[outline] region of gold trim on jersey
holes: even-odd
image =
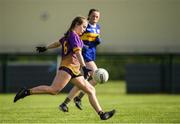
[[[75,47],[74,49],[73,47],[73,52],[76,52],[81,50],[81,48],[79,47]]]
[[[72,53],[72,52],[66,56],[63,56],[62,60],[61,61],[60,66],[64,66],[68,68],[76,75],[80,74],[80,64],[75,54],[76,53]],[[76,48],[78,48],[77,46]]]
[[[81,73],[80,70],[80,65],[78,70],[77,67],[74,67],[74,68],[71,66],[61,65],[69,69],[73,72],[73,74],[77,76],[78,75]]]
[[[92,42],[96,40],[96,39],[99,35],[100,34],[92,33],[85,33],[81,36],[81,40],[84,40]]]

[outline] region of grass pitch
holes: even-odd
[[[78,110],[72,101],[69,105],[69,112],[65,113],[61,112],[58,108],[59,104],[64,100],[67,94],[60,94],[56,96],[46,95],[38,95],[30,96],[18,101],[17,103],[13,103],[13,99],[16,94],[0,94],[0,123],[180,123],[180,95],[158,94],[142,94],[134,95],[130,94],[130,95],[126,94],[125,89],[125,84],[119,81],[113,82],[111,81],[105,84],[100,85],[99,83],[96,87],[97,92],[97,96],[101,105],[104,110],[116,109],[116,114],[111,119],[104,121],[100,120],[95,111],[93,110],[88,101],[87,96],[83,97],[83,110]]]

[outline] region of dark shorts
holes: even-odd
[[[58,70],[62,70],[66,72],[70,75],[71,75],[71,78],[75,78],[83,75],[80,74],[76,75],[72,72],[72,70],[66,67],[62,66],[58,68],[60,69]]]

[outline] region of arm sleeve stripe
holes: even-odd
[[[79,47],[75,47],[74,49],[73,47],[73,52],[76,52],[81,50],[81,48]]]

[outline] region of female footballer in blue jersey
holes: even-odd
[[[81,40],[83,40],[84,44],[83,50],[82,51],[83,57],[85,61],[86,67],[92,70],[90,73],[90,76],[88,80],[94,87],[96,84],[96,83],[92,78],[93,73],[97,68],[97,67],[94,61],[95,61],[96,57],[96,48],[99,43],[100,45],[100,26],[97,24],[99,20],[100,16],[100,12],[96,9],[90,9],[89,13],[88,14],[88,18],[89,22],[87,27],[86,30],[81,37]],[[67,104],[74,98],[75,105],[81,110],[82,110],[81,103],[81,99],[84,95],[84,92],[81,91],[78,96],[75,97],[75,95],[79,92],[79,88],[75,86],[74,86],[70,92],[68,96],[63,103],[59,105],[60,110],[65,111],[63,112],[68,112],[68,108]]]
[[[87,26],[88,23],[86,18],[84,17],[80,17],[78,16],[73,20],[71,25],[69,29],[62,38],[58,41],[52,43],[46,47],[37,47],[37,51],[39,52],[43,52],[47,50],[48,49],[56,48],[62,46],[62,53],[61,51],[62,60],[58,71],[51,85],[52,86],[42,85],[30,89],[24,88],[22,88],[16,95],[13,102],[17,102],[18,100],[30,95],[39,94],[50,94],[55,95],[59,93],[67,84],[70,80],[79,88],[88,94],[89,101],[92,106],[98,114],[102,120],[106,120],[110,118],[114,115],[115,111],[116,110],[114,110],[107,112],[103,112],[101,106],[100,106],[96,96],[95,89],[92,85],[90,85],[86,79],[90,70],[86,67],[82,54],[83,42],[80,38],[79,36],[86,30]],[[80,68],[82,68],[83,73],[84,77],[81,75]]]

